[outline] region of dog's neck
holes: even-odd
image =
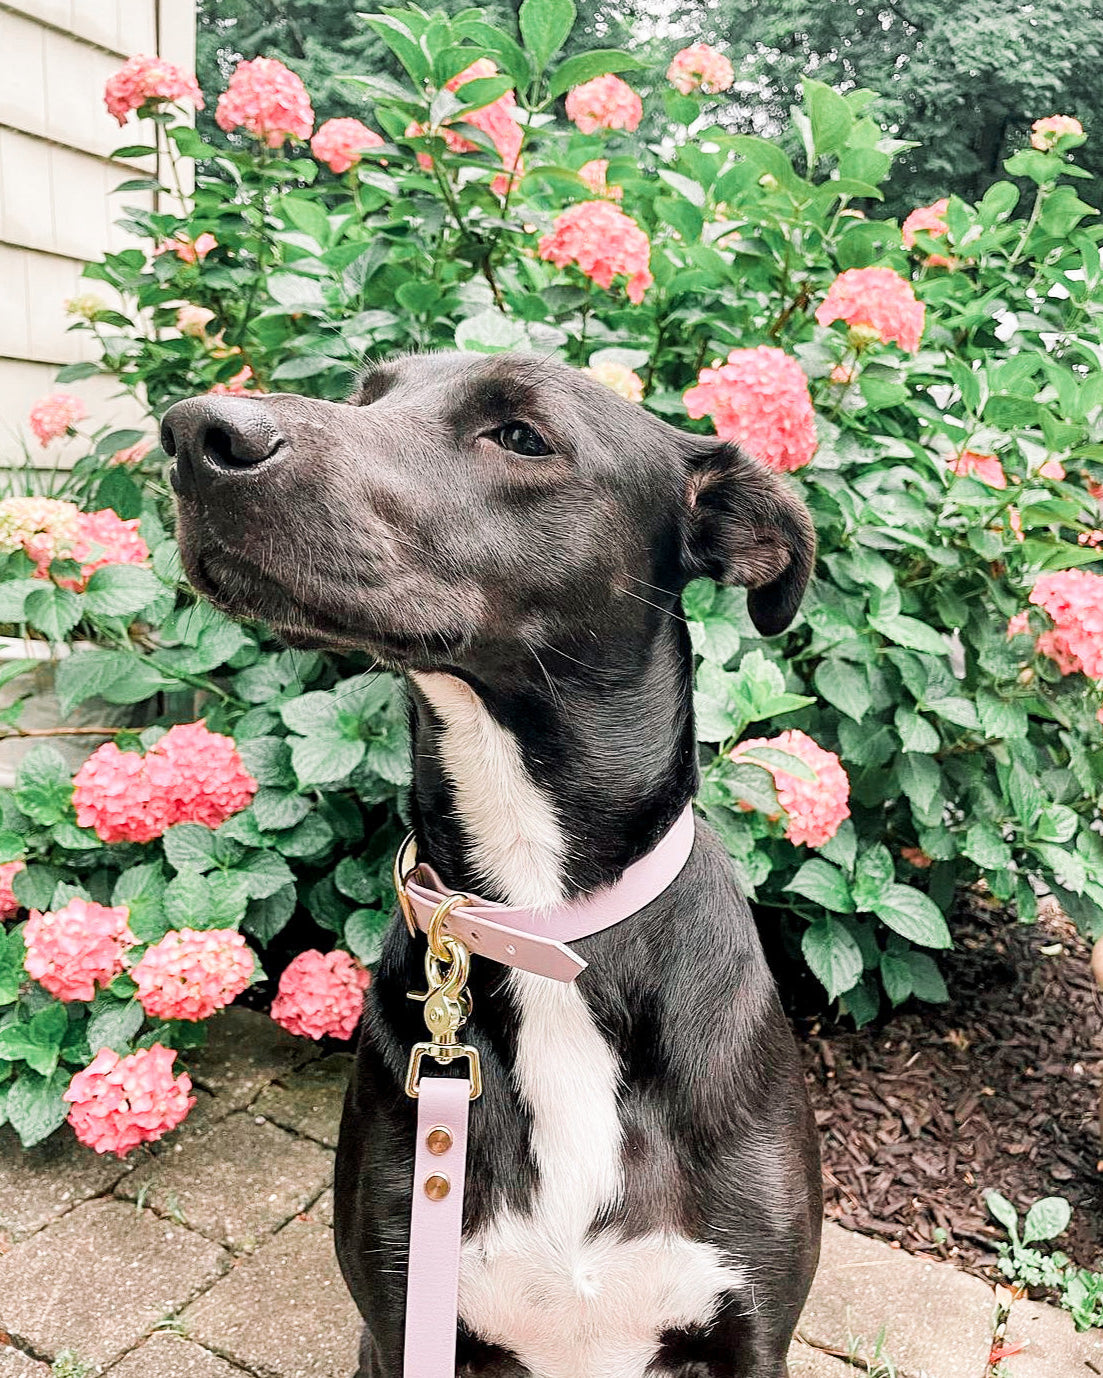
[[[421,849],[450,885],[510,904],[541,909],[615,881],[626,866],[652,848],[695,792],[697,773],[691,702],[691,657],[684,623],[666,618],[635,646],[623,639],[587,646],[588,663],[546,647],[538,655],[521,651],[513,661],[479,667],[479,673],[413,672],[414,819]]]

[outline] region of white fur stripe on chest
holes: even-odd
[[[507,904],[532,908],[550,907],[564,899],[563,873],[565,842],[556,812],[548,796],[534,783],[525,767],[519,743],[513,733],[498,723],[470,686],[453,675],[415,672],[412,677],[441,722],[438,744],[440,759],[453,790],[456,812],[469,843],[471,859],[481,881],[494,889]]]

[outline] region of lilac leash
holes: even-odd
[[[587,965],[567,944],[609,928],[638,912],[668,888],[687,862],[696,832],[690,804],[653,850],[627,868],[615,885],[545,911],[516,908],[447,890],[432,867],[417,864],[413,834],[405,841],[395,861],[395,888],[411,937],[425,931],[427,992],[411,992],[409,997],[423,1002],[429,1040],[413,1046],[404,1090],[418,1102],[405,1321],[404,1378],[455,1378],[458,1293],[469,1109],[483,1090],[478,1050],[456,1040],[471,1011],[467,986],[471,951],[507,966],[562,981],[573,981]],[[466,1078],[423,1076],[426,1058],[445,1067],[456,1061],[467,1062]]]

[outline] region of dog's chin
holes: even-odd
[[[223,570],[217,557],[194,551],[184,554],[185,571],[195,590],[226,614],[240,620],[254,620],[266,623],[287,645],[304,650],[361,651],[396,670],[431,670],[457,661],[469,639],[469,633],[455,628],[410,629],[383,624],[379,616],[365,609],[340,606],[339,600],[326,599],[321,589],[317,602],[304,602],[277,581],[246,567],[238,560]]]

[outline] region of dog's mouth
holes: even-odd
[[[346,606],[340,597],[324,598],[325,588],[319,588],[317,597],[307,597],[240,555],[222,555],[217,551],[198,551],[185,560],[189,580],[199,593],[233,618],[263,621],[286,643],[303,649],[361,650],[396,668],[433,668],[456,659],[467,639],[467,634],[454,628],[419,632],[386,625],[362,607]]]

